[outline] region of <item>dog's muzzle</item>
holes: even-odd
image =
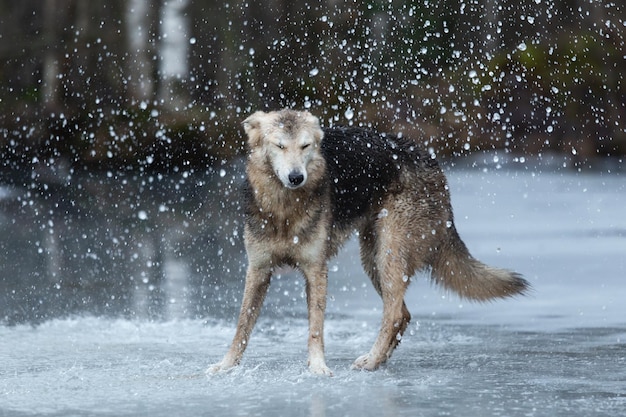
[[[304,175],[302,173],[298,171],[293,171],[289,173],[288,178],[289,182],[289,186],[293,188],[296,188],[303,184],[303,183],[305,179]]]

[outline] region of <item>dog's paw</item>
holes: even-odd
[[[327,376],[333,376],[333,373],[323,361],[310,361],[309,364],[309,371],[314,374],[318,375]]]
[[[221,373],[231,370],[236,366],[236,364],[226,363],[223,361],[210,365],[206,371],[206,375]]]
[[[361,356],[356,359],[352,365],[350,369],[356,370],[375,371],[380,365],[380,361],[376,361],[369,353]]]

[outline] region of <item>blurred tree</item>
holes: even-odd
[[[160,103],[172,110],[184,109],[189,101],[183,86],[187,80],[189,69],[188,61],[190,38],[190,20],[186,9],[189,0],[171,0],[163,2],[161,7],[159,41],[159,72],[160,82],[157,96]]]
[[[156,81],[155,77],[156,71],[155,65],[157,49],[156,40],[158,35],[159,7],[155,7],[152,0],[129,0],[126,5],[125,20],[126,39],[128,46],[127,72],[128,76],[128,97],[131,103],[150,102],[154,99]]]
[[[43,5],[43,42],[47,47],[44,54],[42,66],[42,98],[44,109],[51,110],[60,107],[61,102],[60,95],[62,91],[60,87],[60,66],[62,62],[62,55],[59,43],[60,33],[66,20],[64,14],[68,11],[64,8],[59,7],[59,0],[44,0]]]

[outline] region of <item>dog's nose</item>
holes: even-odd
[[[301,173],[297,171],[292,171],[294,172],[289,173],[288,178],[291,185],[296,186],[297,186],[303,183],[304,179],[304,175]]]

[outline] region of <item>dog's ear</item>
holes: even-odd
[[[311,124],[317,127],[319,127],[319,119],[308,111],[305,111],[301,113],[305,118],[306,122]]]
[[[320,122],[318,118],[309,112],[307,110],[304,114],[306,118],[306,122],[310,124],[313,129],[312,129],[315,139],[318,143],[322,140],[323,136],[323,131],[320,125]]]
[[[245,119],[242,123],[245,132],[248,137],[248,141],[251,146],[253,146],[258,143],[261,137],[261,122],[266,113],[261,111],[257,111]]]
[[[263,111],[257,111],[248,117],[242,122],[245,132],[249,135],[251,131],[256,130],[254,129],[259,129],[261,124],[261,120],[265,114]]]

